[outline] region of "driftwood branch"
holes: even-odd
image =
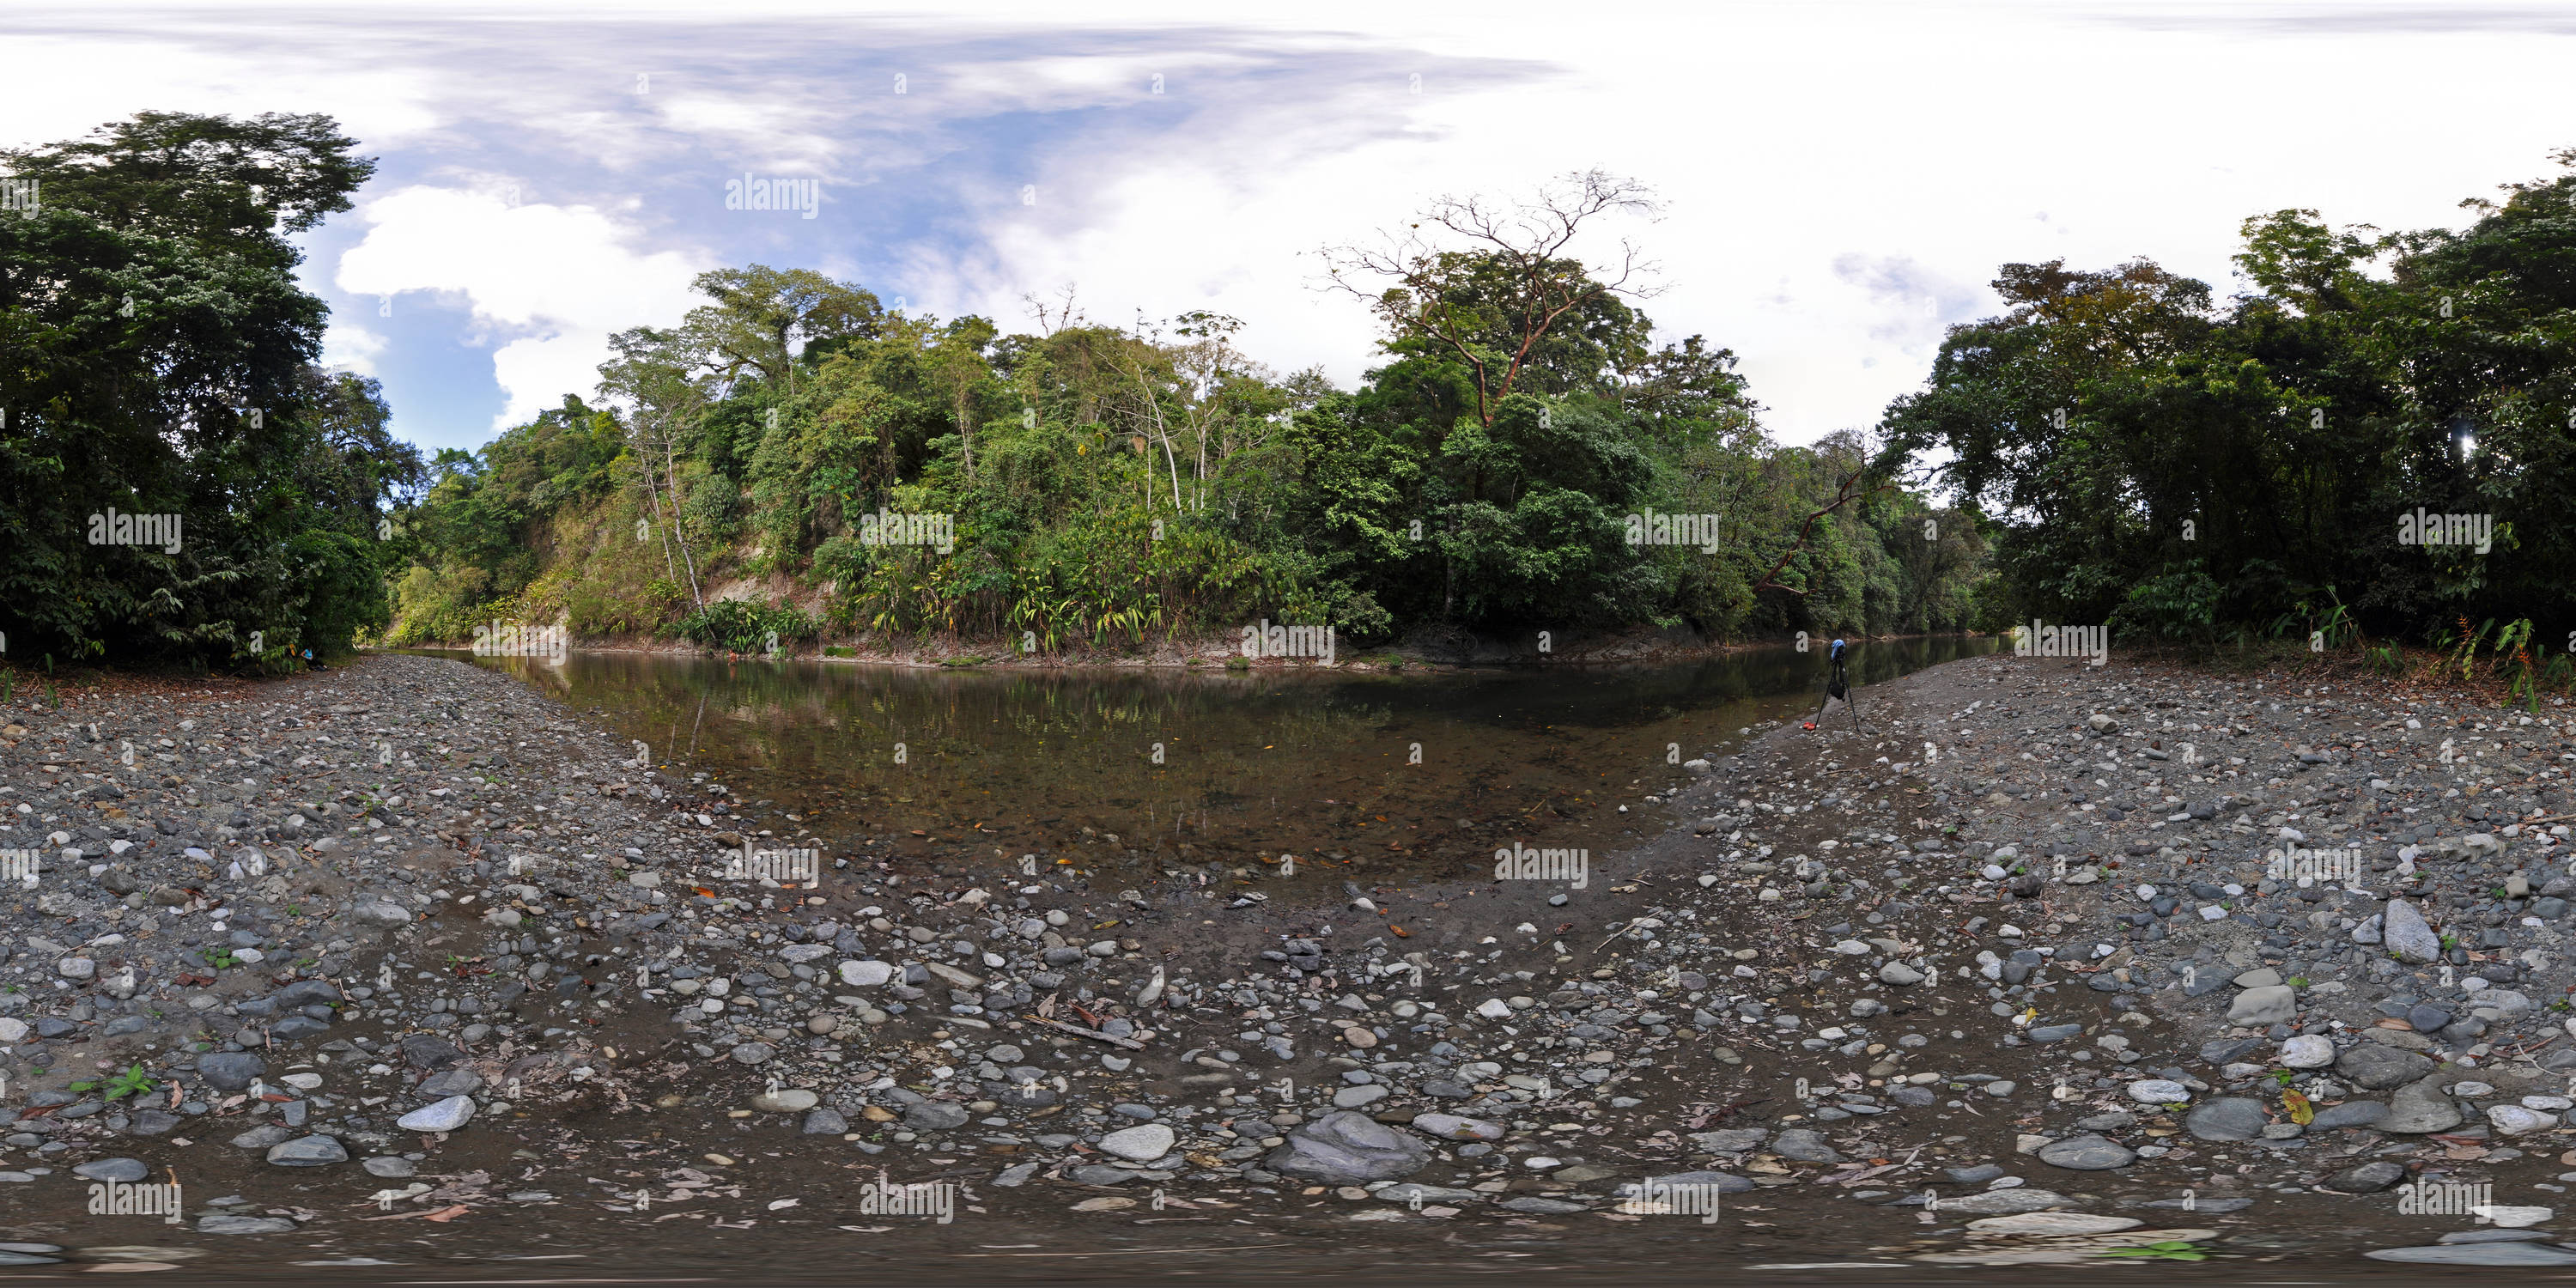
[[[1128,1049],[1140,1051],[1146,1049],[1146,1043],[1136,1040],[1107,1034],[1093,1029],[1032,1015],[1025,1017],[1029,1022],[1066,1033],[1103,1041]]]

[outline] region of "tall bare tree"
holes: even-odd
[[[1484,196],[1440,196],[1401,231],[1387,230],[1382,245],[1325,247],[1322,252],[1331,288],[1364,300],[1397,340],[1414,339],[1456,355],[1472,372],[1479,420],[1490,428],[1497,406],[1521,378],[1538,344],[1562,321],[1609,297],[1648,298],[1661,289],[1649,283],[1656,267],[1623,237],[1614,251],[1589,260],[1578,256],[1573,245],[1586,226],[1615,211],[1651,217],[1660,209],[1647,187],[1594,169],[1543,185],[1529,198],[1505,204]]]

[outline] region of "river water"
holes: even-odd
[[[469,658],[520,677],[647,746],[652,762],[797,814],[830,858],[860,851],[951,871],[1027,872],[1041,865],[1075,864],[1102,877],[1213,864],[1292,879],[1390,883],[1490,873],[1495,849],[1523,845],[1609,851],[1671,822],[1643,798],[1685,779],[1681,761],[1723,749],[1760,721],[1809,719],[1822,701],[1827,661],[1784,645],[1688,662],[1358,674],[1298,671],[942,669],[578,652],[559,664],[524,658]],[[1998,646],[1992,638],[1941,636],[1874,641],[1856,646],[1851,666],[1860,720],[1870,717],[1868,685]]]

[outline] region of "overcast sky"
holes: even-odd
[[[1345,388],[1370,364],[1375,332],[1357,303],[1315,290],[1319,245],[1365,239],[1440,193],[1515,193],[1565,171],[1597,167],[1645,181],[1667,204],[1660,220],[1615,226],[1658,260],[1665,291],[1645,306],[1668,340],[1695,332],[1738,352],[1773,433],[1792,442],[1874,422],[1889,399],[1919,386],[1945,325],[1992,313],[1995,266],[2060,257],[2093,268],[2144,255],[2231,292],[2236,229],[2245,216],[2290,206],[2387,228],[2463,223],[2460,200],[2554,172],[2548,153],[2576,143],[2576,9],[2430,4],[1593,3],[1526,8],[1321,0],[1293,5],[959,3],[938,15],[758,0],[589,6],[533,0],[506,6],[84,5],[0,18],[0,141],[62,139],[139,110],[328,112],[382,164],[355,208],[307,237],[306,283],[334,307],[329,358],[381,377],[402,434],[428,447],[473,446],[568,394],[591,392],[610,331],[680,318],[696,271],[745,262],[816,268],[942,317],[970,311],[1035,330],[1023,296],[1073,290],[1092,320],[1125,325],[1203,308],[1245,319],[1244,347],[1282,372],[1318,362]],[[743,178],[819,180],[816,214],[725,209],[725,183]]]

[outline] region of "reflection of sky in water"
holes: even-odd
[[[1675,760],[1705,754],[1761,718],[1803,718],[1821,698],[1824,656],[1779,648],[1680,665],[1496,670],[1428,677],[968,671],[726,661],[622,654],[576,654],[561,665],[485,658],[650,746],[655,760],[681,776],[705,770],[748,800],[770,799],[804,817],[829,847],[880,841],[906,857],[1012,864],[1029,852],[1111,869],[1123,863],[1246,863],[1294,852],[1305,874],[1458,875],[1514,841],[1615,851],[1661,819],[1638,799],[1684,778]],[[1991,640],[1878,641],[1856,648],[1851,673],[1865,686],[1964,653],[1992,651]]]

